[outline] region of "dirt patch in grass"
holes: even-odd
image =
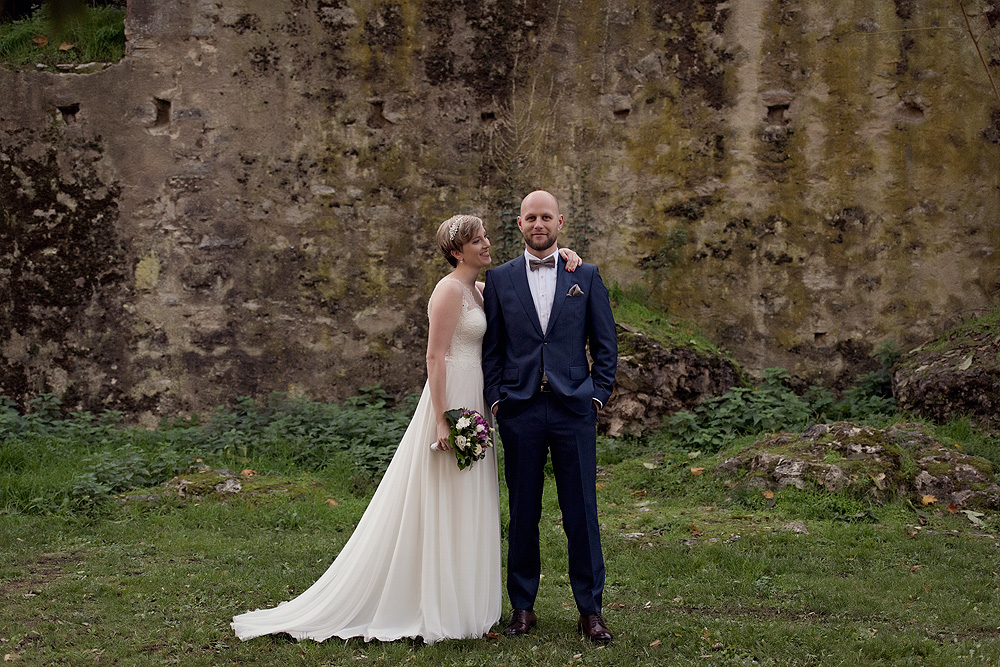
[[[25,563],[27,576],[12,579],[4,582],[4,589],[8,597],[15,595],[25,595],[36,594],[45,586],[60,578],[63,574],[64,566],[80,564],[80,554],[67,554],[51,553],[37,555],[34,559]]]

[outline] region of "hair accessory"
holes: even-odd
[[[460,220],[456,219],[451,225],[449,229],[449,240],[453,241],[458,231],[460,224]]]

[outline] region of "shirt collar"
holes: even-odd
[[[530,253],[527,249],[523,252],[527,263],[528,260],[534,259],[538,260],[539,259],[544,260],[548,258],[557,254],[559,250],[556,246],[551,254],[540,258]],[[558,265],[559,258],[556,258],[556,264]]]

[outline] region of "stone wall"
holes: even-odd
[[[568,222],[562,239],[601,265],[605,279],[703,327],[751,370],[779,365],[814,378],[844,379],[883,339],[912,344],[931,336],[941,322],[997,304],[999,287],[1000,111],[954,1],[820,4],[803,0],[686,1],[332,0],[130,0],[127,21],[126,59],[91,75],[0,71],[0,393],[22,400],[53,391],[74,407],[122,409],[152,424],[160,415],[203,410],[237,396],[282,391],[336,400],[376,382],[395,392],[415,391],[422,382],[426,298],[444,269],[431,240],[439,221],[459,211],[484,215],[502,258],[518,251],[513,218],[521,194],[540,186],[559,194]]]

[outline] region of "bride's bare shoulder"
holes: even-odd
[[[457,301],[461,301],[463,294],[463,285],[457,280],[447,276],[438,281],[430,297],[430,302],[441,301],[450,302]]]

